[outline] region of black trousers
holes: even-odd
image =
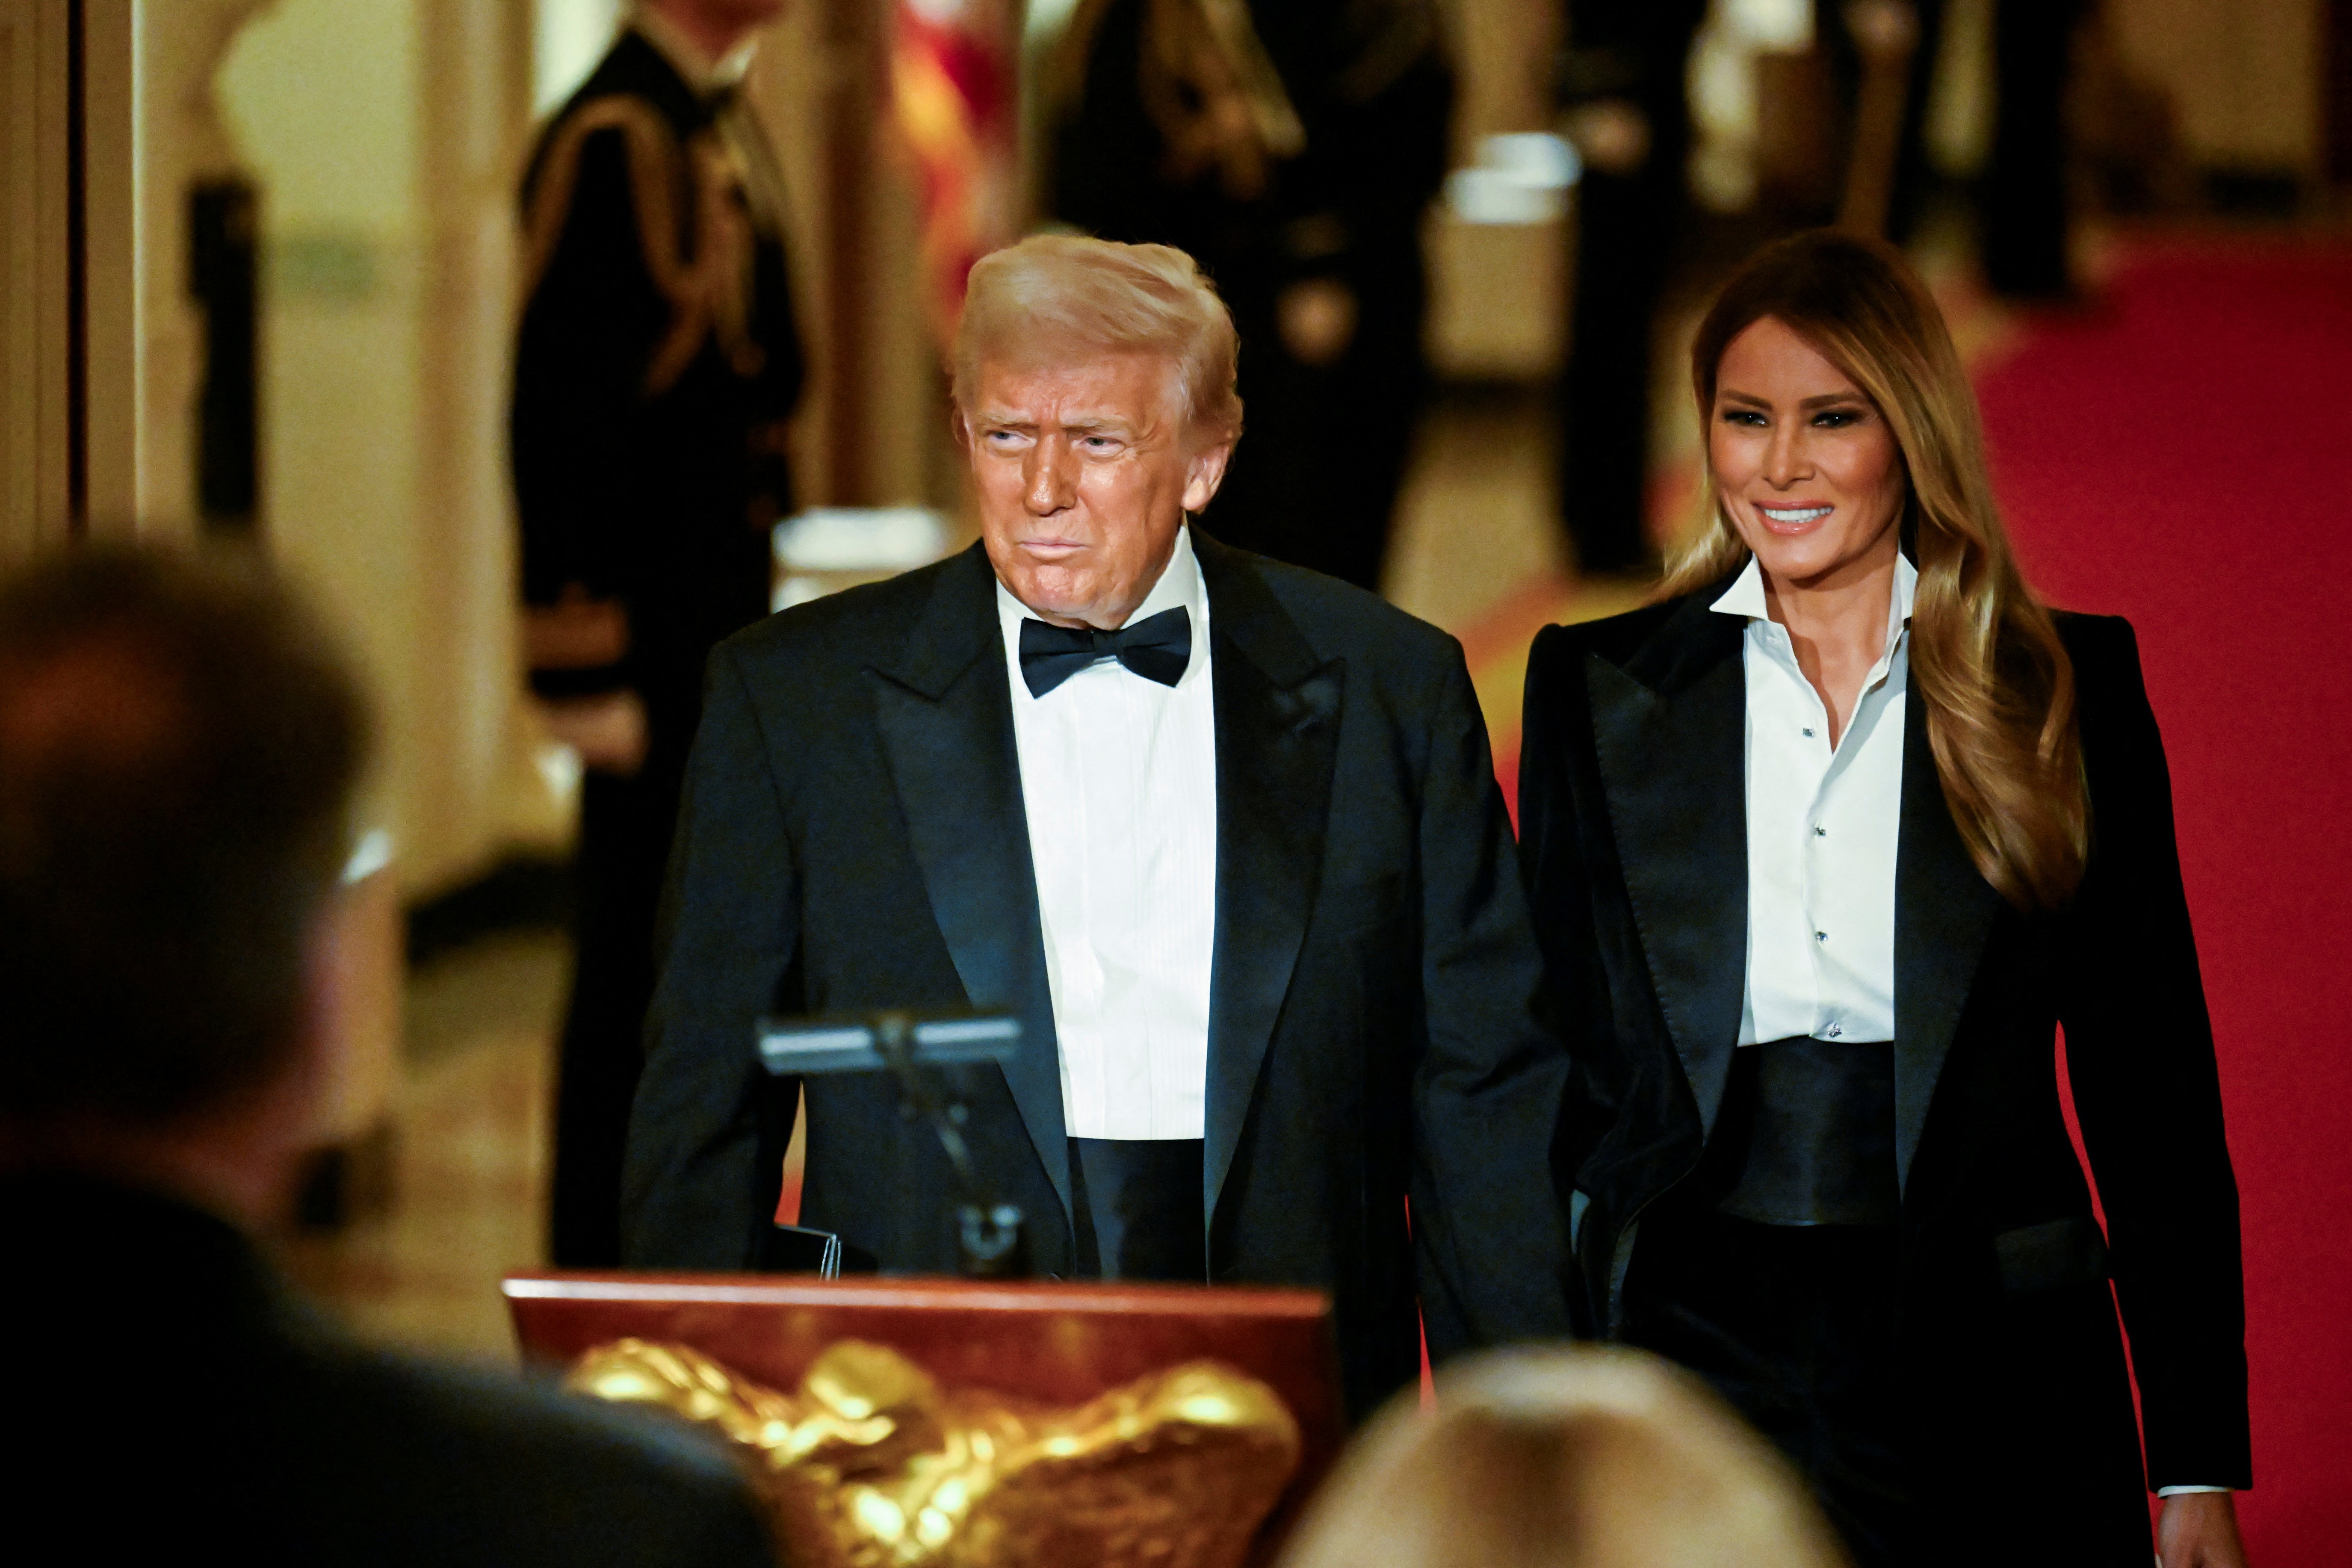
[[[581,826],[574,864],[574,973],[562,1037],[555,1104],[549,1239],[550,1261],[561,1268],[613,1268],[621,1265],[619,1207],[624,1154],[634,1096],[643,1067],[643,1029],[656,978],[655,931],[660,890],[677,814],[683,768],[658,755],[634,777],[589,773],[583,781]]]
[[[1280,337],[1275,293],[1247,281],[1234,287],[1230,299],[1244,343],[1238,390],[1244,402],[1247,431],[1202,521],[1218,541],[1378,592],[1427,381],[1421,344],[1427,298],[1416,226],[1390,237],[1366,237],[1377,254],[1338,276],[1354,293],[1360,313],[1352,341],[1336,363],[1313,366],[1292,357]]]
[[[1987,283],[2000,296],[2030,300],[2063,300],[2074,291],[2068,256],[2067,169],[2070,145],[2064,112],[2065,90],[2071,68],[2073,43],[2084,9],[2081,0],[2042,0],[2036,4],[2000,6],[1996,15],[1995,45],[1998,109],[1990,161],[1981,181],[1980,216],[1982,259]]]
[[[1895,1364],[1897,1230],[1892,1226],[1780,1226],[1742,1219],[1668,1199],[1643,1217],[1624,1289],[1624,1339],[1695,1371],[1782,1451],[1810,1484],[1860,1568],[1893,1568],[1920,1562],[1913,1534],[1922,1500],[1907,1451]],[[2000,1477],[1964,1480],[1960,1486],[1999,1487]]]
[[[1598,96],[1632,99],[1648,125],[1649,153],[1639,167],[1616,174],[1588,165],[1576,191],[1567,349],[1558,395],[1560,440],[1557,453],[1560,520],[1580,572],[1610,573],[1639,568],[1654,556],[1646,531],[1647,493],[1654,444],[1651,425],[1657,322],[1686,209],[1685,172],[1692,136],[1685,85],[1688,51],[1707,8],[1703,0],[1623,0],[1612,5],[1570,5],[1570,31],[1589,26],[1595,37],[1576,39],[1580,46],[1595,44],[1630,78]]]

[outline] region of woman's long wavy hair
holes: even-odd
[[[1990,483],[1977,405],[1937,305],[1899,253],[1877,242],[1828,230],[1800,234],[1759,254],[1726,286],[1699,327],[1691,352],[1692,380],[1703,432],[1712,426],[1718,365],[1733,339],[1767,316],[1785,323],[1846,375],[1889,423],[1909,480],[1901,536],[1918,573],[1908,653],[1945,797],[1976,866],[1991,885],[2020,910],[2053,909],[2069,899],[2083,877],[2091,826],[2080,753],[2074,669],[2048,611],[2023,581],[2000,522]],[[1730,522],[1708,474],[1706,526],[1670,569],[1662,595],[1692,592],[1742,567],[1750,552]]]

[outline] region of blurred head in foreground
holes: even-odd
[[[51,556],[0,583],[0,991],[9,1001],[0,1041],[0,1155],[11,1165],[64,1165],[156,1183],[247,1219],[271,1205],[306,1135],[331,1035],[333,895],[347,847],[347,804],[365,748],[365,719],[355,686],[321,630],[257,565],[140,549],[96,548]]]
[[[1370,1426],[1324,1487],[1284,1553],[1282,1568],[1833,1568],[1844,1561],[1824,1520],[1776,1454],[1696,1380],[1654,1358],[1629,1350],[1584,1348],[1503,1352],[1464,1363],[1438,1378],[1438,1409],[1424,1414],[1408,1391]]]

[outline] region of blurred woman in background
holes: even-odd
[[[1699,1372],[1793,1458],[1863,1565],[1979,1561],[2144,1566],[2149,1559],[2144,1484],[2162,1489],[2165,1568],[2241,1562],[2228,1489],[2250,1483],[2238,1218],[2210,1035],[2179,865],[2164,754],[2126,622],[2047,610],[2019,575],[1994,507],[1973,396],[1935,302],[1894,250],[1821,231],[1763,252],[1727,286],[1696,335],[1692,381],[1706,437],[1711,521],[1648,608],[1538,637],[1528,673],[1519,823],[1553,1008],[1581,1064],[1558,1144],[1587,1331],[1650,1348]],[[2074,1098],[2108,1226],[2103,1236],[2062,1115],[2052,1051],[2063,1024]],[[2129,1330],[2147,1436],[2144,1470],[2116,1302]]]

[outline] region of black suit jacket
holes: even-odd
[[[2146,1422],[2147,1479],[2153,1484],[2248,1485],[2250,1468],[2238,1216],[2208,1018],[2175,846],[2168,770],[2126,622],[2062,614],[2058,627],[2074,663],[2095,842],[2080,892],[2062,913],[2021,915],[1975,869],[1945,804],[1915,686],[1906,715],[1895,911],[1896,1145],[1903,1194],[1902,1347],[1925,1453],[1972,1479],[2141,1476],[2115,1302],[2128,1327]],[[1642,1211],[1692,1172],[1722,1100],[1741,1014],[1747,910],[1742,620],[1709,610],[1722,584],[1609,620],[1540,633],[1528,668],[1520,802],[1522,840],[1552,1003],[1579,1064],[1558,1165],[1576,1212],[1579,1306],[1590,1332],[1613,1333]],[[2104,1240],[2059,1106],[2053,1039],[2062,1025],[2074,1097],[2107,1225]]]
[[[728,157],[715,111],[642,35],[631,28],[540,133],[522,186],[530,278],[517,339],[509,431],[525,601],[545,605],[572,585],[626,605],[633,643],[622,666],[539,681],[551,697],[626,684],[643,694],[651,721],[654,773],[675,776],[692,736],[702,668],[712,645],[768,612],[771,524],[793,505],[783,435],[803,382],[780,215],[714,184],[713,162]],[[720,235],[699,216],[714,200],[734,212],[749,239],[746,255],[713,268],[706,253]],[[761,140],[751,136],[764,187],[781,184]]]
[[[1202,1197],[1212,1279],[1311,1285],[1332,1291],[1350,1406],[1360,1412],[1416,1374],[1416,1268],[1433,1351],[1565,1331],[1564,1229],[1545,1169],[1567,1064],[1531,1014],[1539,969],[1484,729],[1457,644],[1364,592],[1195,537],[1212,613],[1219,837]],[[727,642],[716,652],[672,865],[659,984],[632,1133],[624,1215],[631,1262],[654,1267],[749,1268],[775,1204],[795,1086],[766,1081],[752,1049],[759,1016],[970,1004],[1018,1010],[1026,1031],[1017,1061],[971,1074],[969,1137],[983,1171],[1030,1215],[1038,1271],[1070,1272],[1069,1176],[1059,1071],[992,569],[979,546],[940,564],[793,609]],[[901,1117],[887,1080],[856,1075],[812,1078],[803,1220],[877,1253],[889,1271],[952,1272],[950,1175],[929,1131]]]
[[[9,1407],[23,1441],[0,1484],[16,1531],[58,1530],[48,1558],[93,1562],[226,1561],[291,1564],[662,1564],[749,1568],[774,1561],[761,1517],[727,1456],[686,1427],[504,1380],[410,1361],[353,1344],[291,1296],[241,1235],[221,1221],[167,1197],[74,1175],[15,1175],[0,1181],[0,1221],[10,1239],[11,1284],[0,1304],[0,1331],[10,1350]]]

